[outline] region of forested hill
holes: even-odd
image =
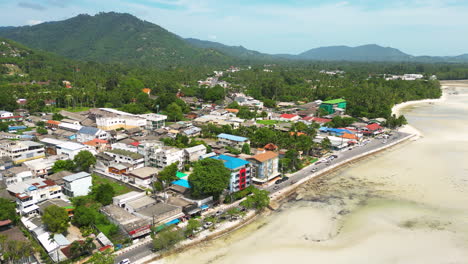
[[[396,49],[388,47],[383,47],[373,44],[355,47],[341,46],[337,46],[323,47],[309,50],[298,55],[298,57],[302,59],[315,60],[325,60],[334,61],[338,60],[351,61],[406,61],[413,57]]]
[[[184,39],[193,46],[205,49],[215,49],[223,53],[232,57],[250,61],[255,60],[262,60],[266,61],[270,60],[278,60],[282,58],[274,55],[262,53],[254,50],[249,50],[242,46],[231,46],[225,45],[221,43],[211,41],[201,40],[193,38]]]
[[[223,64],[231,61],[229,57],[214,49],[203,49],[192,46],[183,39],[159,26],[139,19],[129,14],[111,13],[100,13],[94,16],[86,15],[81,15],[62,21],[48,22],[33,26],[13,27],[0,28],[0,36],[11,39],[33,48],[53,52],[66,57],[80,60],[104,62],[134,63],[153,66],[169,66],[185,64]]]

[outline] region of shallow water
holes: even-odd
[[[458,95],[448,95],[446,102],[409,106],[403,110],[410,124],[422,132],[423,138],[403,144],[308,184],[301,189],[304,198],[299,201],[293,200],[284,204],[279,211],[229,235],[167,259],[164,263],[243,263],[247,264],[270,263],[413,263],[468,263],[468,87],[457,87]]]

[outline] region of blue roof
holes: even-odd
[[[24,126],[10,126],[9,125],[8,130],[18,130],[25,129],[28,127]]]
[[[344,133],[353,134],[355,133],[351,131],[346,129],[332,128],[324,127],[320,127],[319,131],[324,132],[329,132],[337,134],[342,134]]]
[[[243,142],[248,140],[248,138],[239,136],[237,136],[229,134],[222,133],[217,136],[218,138],[222,138],[234,141]]]
[[[220,155],[218,156],[211,157],[211,158],[223,161],[226,168],[233,170],[248,164],[251,163],[245,160],[229,156],[225,155]]]
[[[179,223],[181,221],[179,219],[175,219],[173,220],[168,222],[163,225],[168,226]]]
[[[173,180],[172,184],[181,186],[187,188],[191,188],[190,184],[189,184],[188,180],[182,179],[178,179],[180,180],[174,181]]]
[[[82,127],[79,131],[80,134],[82,134],[95,135],[99,130],[98,128],[92,127],[87,127],[86,126]]]
[[[200,209],[205,210],[203,209],[207,209],[210,207],[207,205],[204,205],[200,206]]]

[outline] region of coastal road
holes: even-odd
[[[312,174],[312,168],[317,168],[316,174],[317,175],[327,167],[332,165],[359,155],[379,148],[393,143],[409,135],[410,134],[394,131],[389,139],[379,139],[375,138],[370,140],[367,144],[359,146],[354,146],[351,150],[347,149],[335,152],[331,154],[339,156],[327,165],[325,161],[319,164],[315,163],[289,176],[289,180],[280,184],[273,184],[263,189],[270,191],[270,193],[280,192],[284,188],[290,186],[293,181],[296,182]],[[151,239],[149,241],[120,255],[115,257],[115,263],[118,263],[122,260],[127,258],[133,263],[153,253],[151,250],[152,246]],[[274,190],[275,185],[280,189]]]
[[[115,262],[113,263],[118,263],[124,259],[129,259],[131,263],[135,263],[136,261],[145,257],[153,253],[151,249],[152,249],[152,244],[150,239],[148,242],[143,244],[124,253],[120,255],[115,257]],[[122,250],[125,251],[125,249]]]
[[[367,144],[358,146],[354,146],[351,150],[347,148],[343,150],[333,152],[332,155],[337,155],[338,157],[334,159],[327,165],[326,162],[321,159],[315,163],[306,167],[299,171],[290,175],[288,180],[282,183],[278,184],[273,184],[262,189],[268,190],[272,194],[280,191],[291,184],[309,176],[313,173],[311,169],[315,168],[317,169],[315,173],[317,175],[326,168],[332,165],[359,155],[382,147],[393,143],[411,134],[393,131],[391,136],[387,139],[381,139],[375,138],[370,140]],[[280,187],[275,190],[275,186]]]

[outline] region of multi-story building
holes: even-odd
[[[31,141],[13,141],[9,142],[6,142],[0,145],[0,157],[5,156],[11,158],[15,164],[19,164],[26,161],[45,157],[44,145]]]
[[[163,168],[176,162],[179,162],[179,167],[180,169],[183,165],[184,161],[184,151],[183,149],[179,149],[172,147],[162,147],[158,148],[154,148],[150,149],[149,154],[149,165],[153,167],[159,168]]]
[[[24,165],[29,168],[29,169],[32,173],[33,176],[38,177],[43,177],[50,174],[53,166],[56,161],[61,160],[65,160],[69,158],[67,155],[53,155],[55,156],[50,156],[46,158],[43,158],[24,162]]]
[[[167,118],[167,116],[165,115],[164,115],[152,113],[148,114],[144,114],[138,115],[140,117],[146,120],[146,124],[145,129],[149,130],[153,130],[157,129],[162,128],[165,126],[165,121]]]
[[[12,112],[4,111],[0,111],[0,122],[14,122],[21,121],[23,120],[23,116],[15,116]]]
[[[85,172],[80,172],[78,173],[63,177],[64,184],[63,187],[63,193],[68,196],[70,197],[74,197],[87,195],[90,191],[92,184],[92,178],[90,174]]]
[[[145,166],[145,161],[144,156],[138,153],[133,152],[125,150],[117,149],[112,149],[114,150],[110,150],[103,152],[108,155],[114,159],[114,162],[121,163],[127,163],[133,169],[135,169],[140,168]]]
[[[1,172],[0,173],[2,180],[5,184],[7,186],[9,186],[17,183],[26,181],[31,179],[35,177],[29,168],[25,166],[16,166],[18,167],[13,167]]]
[[[186,148],[184,149],[184,153],[185,157],[184,158],[186,162],[194,162],[199,160],[202,155],[206,154],[207,150],[207,149],[203,144],[188,148]]]
[[[218,140],[218,144],[225,146],[229,146],[233,147],[242,148],[242,147],[245,143],[250,144],[250,143],[249,139],[244,137],[238,136],[222,133],[217,136]]]
[[[89,141],[94,139],[109,140],[109,133],[98,128],[92,127],[83,127],[78,131],[77,136],[77,141],[81,143]]]
[[[251,165],[248,161],[241,159],[225,155],[215,156],[211,157],[211,158],[223,161],[225,167],[231,171],[231,176],[229,186],[229,192],[231,193],[239,191],[244,189],[251,185],[252,181],[251,176]]]
[[[17,208],[21,215],[26,215],[38,212],[39,206],[38,208],[37,203],[50,199],[56,198],[60,198],[63,196],[62,192],[61,187],[57,185],[54,181],[37,178],[11,185],[7,189],[10,194],[16,197]]]
[[[278,169],[279,159],[277,153],[271,151],[267,151],[256,155],[248,159],[252,164],[252,171],[253,181],[260,183],[263,183],[280,175]]]

